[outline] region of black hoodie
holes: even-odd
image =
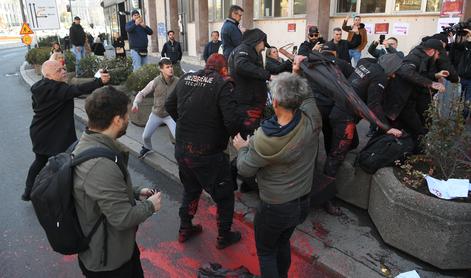
[[[259,29],[255,28],[255,29],[245,31],[242,38],[242,43],[234,49],[229,59],[229,68],[230,74],[234,80],[235,84],[235,94],[238,104],[240,114],[246,114],[248,110],[254,109],[262,111],[264,109],[267,97],[267,90],[266,81],[270,79],[270,72],[264,69],[262,57],[259,53],[256,52],[255,47],[260,41],[266,41],[267,35]]]
[[[82,26],[79,24],[72,23],[72,25],[69,30],[70,41],[72,45],[77,46],[84,46],[85,42],[86,35],[84,31]]]

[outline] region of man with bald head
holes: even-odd
[[[35,156],[35,160],[30,167],[27,178],[25,191],[22,196],[23,201],[29,201],[31,190],[37,175],[45,165],[50,157],[65,151],[71,144],[77,140],[74,122],[74,98],[84,94],[89,94],[98,88],[108,83],[110,79],[109,73],[101,73],[101,78],[90,82],[79,85],[69,85],[65,82],[67,79],[67,72],[63,65],[57,61],[46,61],[42,66],[42,74],[44,78],[31,86],[32,98],[32,105],[34,113],[30,128],[30,135]]]

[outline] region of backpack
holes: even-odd
[[[36,215],[41,225],[45,231],[49,242],[53,250],[59,253],[66,255],[76,254],[89,248],[89,243],[91,238],[98,228],[101,223],[103,223],[105,232],[104,253],[104,262],[106,266],[106,239],[107,235],[106,228],[106,217],[102,214],[88,235],[84,235],[80,226],[73,199],[73,183],[74,167],[84,162],[95,158],[104,157],[116,162],[125,178],[127,174],[126,169],[118,155],[110,149],[102,147],[95,147],[87,149],[75,156],[71,153],[79,141],[77,141],[65,152],[49,158],[48,162],[38,175],[32,188],[31,199]]]
[[[396,160],[404,160],[406,156],[412,152],[415,146],[414,141],[410,136],[404,136],[400,138],[397,138],[392,135],[384,134],[370,139],[366,146],[361,150],[357,158],[357,162],[362,170],[369,174],[374,174],[379,169],[384,167],[393,166]]]

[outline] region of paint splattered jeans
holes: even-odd
[[[217,222],[219,235],[221,236],[230,231],[233,222],[234,202],[234,185],[228,156],[222,152],[216,154],[196,156],[176,152],[176,157],[179,167],[179,176],[184,188],[182,203],[179,212],[182,227],[188,227],[197,211],[199,199],[203,189],[208,192],[217,205]]]
[[[308,193],[307,195],[283,204],[269,204],[262,201],[259,206],[255,215],[254,224],[256,247],[260,266],[261,278],[283,278],[288,277],[288,272],[291,262],[291,256],[290,239],[297,225],[303,223],[309,213],[310,205],[310,198]]]

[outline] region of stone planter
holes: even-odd
[[[130,121],[134,124],[138,126],[143,127],[145,126],[151,112],[152,112],[153,102],[153,96],[149,97],[147,97],[143,99],[143,100],[139,105],[139,109],[137,113],[130,113]],[[131,101],[133,102],[134,101],[134,97],[132,97]]]
[[[371,186],[369,206],[368,212],[373,222],[376,226],[381,236],[386,243],[441,269],[471,269],[471,204],[443,200],[420,193],[406,187],[397,179],[393,172],[392,168],[382,168],[374,175]]]
[[[368,209],[369,204],[370,190],[372,175],[366,173],[360,168],[355,166],[357,154],[356,152],[349,152],[347,155],[338,172],[336,178],[337,197],[342,200],[363,209]]]

